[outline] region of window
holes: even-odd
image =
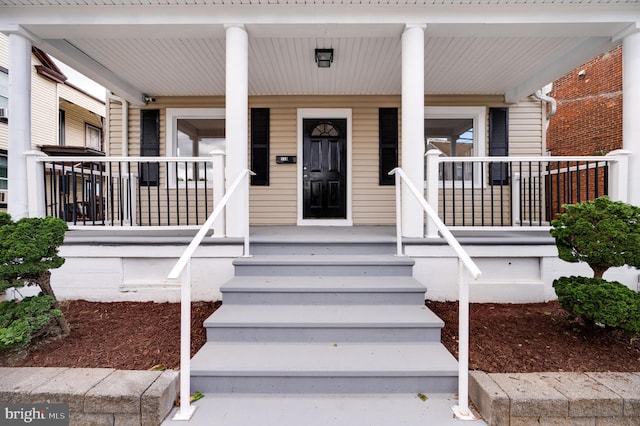
[[[8,101],[8,70],[0,66],[0,122],[7,123],[7,119]]]
[[[211,153],[216,150],[225,151],[225,110],[217,108],[213,109],[188,109],[168,108],[166,111],[167,133],[166,155],[178,157],[211,157]],[[213,180],[213,172],[211,163],[202,163],[178,163],[177,172],[175,167],[169,167],[169,179],[170,185],[175,186],[175,182]]]
[[[8,160],[6,152],[0,152],[0,191],[6,191],[8,188]]]
[[[472,157],[485,155],[486,121],[486,109],[482,107],[425,107],[425,152],[432,149],[439,149],[446,157]],[[447,185],[459,184],[479,186],[482,182],[481,165],[460,162],[454,163],[444,163],[440,173],[440,181],[444,180]]]
[[[66,145],[65,126],[65,111],[63,110],[59,110],[59,136],[58,134],[59,140],[59,146],[64,146]]]
[[[160,156],[160,110],[156,109],[144,109],[140,111],[140,157],[156,157]],[[159,183],[159,164],[156,162],[146,162],[141,165],[140,174],[140,184],[144,186],[157,186]]]
[[[379,185],[395,185],[395,176],[387,174],[393,169],[397,167],[398,163],[398,108],[379,108]]]
[[[255,174],[250,177],[251,185],[258,186],[269,186],[269,159],[270,154],[269,150],[270,134],[270,110],[267,108],[253,108],[251,111],[251,169]]]
[[[102,150],[101,135],[101,128],[85,123],[85,147],[101,151]]]

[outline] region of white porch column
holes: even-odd
[[[401,116],[402,124],[402,151],[401,166],[415,187],[423,193],[424,181],[424,37],[425,25],[408,25],[402,36],[402,112]],[[407,237],[424,237],[424,212],[422,208],[409,191],[403,188],[402,207],[402,236]]]
[[[227,25],[226,30],[226,90],[225,95],[226,117],[226,164],[225,173],[227,190],[242,170],[248,168],[248,36],[243,25]],[[247,193],[247,184],[239,185],[234,195],[229,201],[226,213],[226,235],[230,237],[242,237],[245,233],[246,225]]]
[[[640,31],[637,31],[623,38],[623,68],[622,72],[623,78],[623,149],[630,151],[628,169],[628,202],[640,207]]]
[[[8,78],[9,90],[8,108],[10,112],[8,135],[8,197],[7,210],[15,221],[28,215],[29,211],[28,194],[28,180],[25,153],[31,150],[31,55],[32,43],[27,37],[18,33],[9,33],[9,65],[10,69]]]

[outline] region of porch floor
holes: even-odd
[[[268,226],[250,226],[250,243],[288,243],[297,242],[320,243],[371,243],[396,244],[396,226],[296,226],[268,225]],[[140,244],[188,244],[197,232],[197,228],[165,229],[138,227],[77,227],[67,232],[65,244],[81,244],[86,243],[119,244],[125,243]],[[471,229],[453,228],[452,232],[461,244],[492,245],[510,245],[533,244],[544,245],[555,244],[547,228],[475,228]],[[403,245],[442,245],[447,243],[441,238],[403,238]],[[205,238],[202,244],[242,244],[242,238],[228,238]]]

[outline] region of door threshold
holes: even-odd
[[[297,222],[297,226],[353,226],[353,223],[351,219],[299,219]]]

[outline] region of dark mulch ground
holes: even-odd
[[[527,304],[470,304],[470,354],[469,367],[487,372],[534,372],[553,371],[580,372],[609,371],[632,372],[640,371],[640,341],[617,331],[588,328],[575,321],[570,321],[557,302]],[[457,356],[458,316],[457,302],[426,302],[428,306],[445,321],[442,340],[449,350]]]
[[[556,302],[531,304],[471,304],[470,368],[491,372],[577,371],[640,371],[640,342],[622,334],[589,329],[569,320]],[[122,369],[147,369],[160,364],[172,369],[179,369],[179,303],[136,303],[132,302],[100,303],[81,301],[63,302],[63,310],[72,328],[71,336],[37,343],[28,351],[17,354],[0,354],[0,365],[87,367],[106,367]],[[457,356],[457,302],[426,302],[428,306],[446,322],[443,332],[443,343]],[[202,322],[219,306],[219,302],[194,302],[192,306],[192,354],[205,342],[205,336]]]

